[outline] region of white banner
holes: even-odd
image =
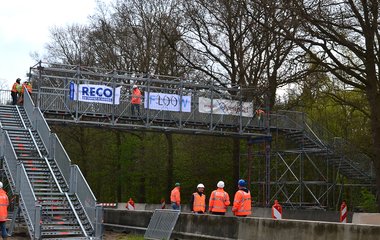
[[[113,89],[114,88],[103,85],[81,84],[78,85],[72,82],[70,84],[70,99],[73,100],[77,100],[85,102],[93,102],[109,104],[119,104],[121,87],[119,87],[115,88],[115,94],[113,93]],[[114,99],[115,97],[114,102],[113,101],[113,97]]]
[[[211,104],[211,99],[207,98],[199,97],[199,112],[204,113],[211,113],[211,108],[213,114],[232,115],[240,116],[240,114],[245,117],[253,117],[253,103],[249,102],[243,102],[241,108],[240,106],[240,102],[238,101],[229,100],[225,99],[213,99],[212,107]]]
[[[179,112],[180,110],[183,112],[191,112],[191,96],[182,96],[182,104],[180,104],[180,95],[159,93],[149,92],[149,99],[148,96],[148,92],[144,92],[144,107],[147,109],[171,111]],[[180,109],[180,106],[182,106],[182,109]]]

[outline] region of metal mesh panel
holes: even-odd
[[[87,182],[77,165],[71,165],[70,191],[74,191],[82,205],[85,209],[87,215],[91,222],[90,222],[93,228],[96,226],[96,199]]]
[[[151,218],[147,229],[144,236],[145,239],[170,239],[171,234],[174,228],[180,213],[180,211],[174,210],[170,210],[156,209],[153,214],[152,218]]]

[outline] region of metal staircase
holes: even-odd
[[[375,175],[372,166],[372,162],[370,158],[359,150],[354,148],[354,146],[343,139],[335,137],[331,132],[319,126],[305,114],[300,112],[293,112],[281,111],[279,115],[281,117],[281,121],[276,122],[276,128],[283,132],[288,139],[295,143],[297,147],[296,151],[302,151],[319,155],[328,159],[328,164],[334,167],[343,175],[350,179],[359,181],[362,183],[373,183],[375,180]]]
[[[102,208],[96,204],[96,200],[77,166],[71,164],[60,143],[55,134],[51,134],[39,110],[33,106],[29,96],[24,107],[12,106],[0,106],[1,144],[2,142],[1,155],[4,160],[4,170],[14,195],[19,195],[19,209],[28,228],[31,239],[101,239],[102,235]],[[13,213],[14,218],[18,214]]]

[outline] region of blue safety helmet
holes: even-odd
[[[247,186],[247,184],[245,180],[241,179],[238,181],[238,186],[245,187]]]

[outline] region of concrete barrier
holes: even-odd
[[[353,219],[352,222],[356,224],[365,224],[376,225],[380,225],[380,214],[378,213],[354,213]],[[380,235],[379,238],[380,240]]]
[[[325,211],[317,209],[316,210],[296,209],[283,209],[283,218],[286,219],[302,220],[319,221],[335,222],[339,222],[339,211]],[[271,218],[271,208],[264,208],[254,207],[252,210],[252,216],[262,218]],[[153,204],[135,203],[135,210],[147,210],[152,211],[156,209],[161,209],[161,204]],[[190,207],[187,205],[182,205],[181,212],[190,212]],[[117,210],[126,210],[126,203],[119,203]],[[353,214],[352,212],[348,212],[348,223],[351,223]],[[227,211],[226,216],[233,216],[230,205]],[[167,204],[165,209],[171,209],[171,206]]]
[[[329,239],[338,240],[378,240],[380,235],[380,226],[332,223],[312,221],[286,220],[275,220],[264,218],[249,217],[245,218],[241,218],[225,216],[205,215],[199,215],[181,212],[180,216],[174,229],[172,236],[179,239],[235,239],[282,240],[292,240],[296,239],[309,240],[325,240]],[[105,209],[104,222],[107,229],[119,229],[119,231],[137,232],[143,235],[153,213],[152,211],[123,211],[111,209]]]

